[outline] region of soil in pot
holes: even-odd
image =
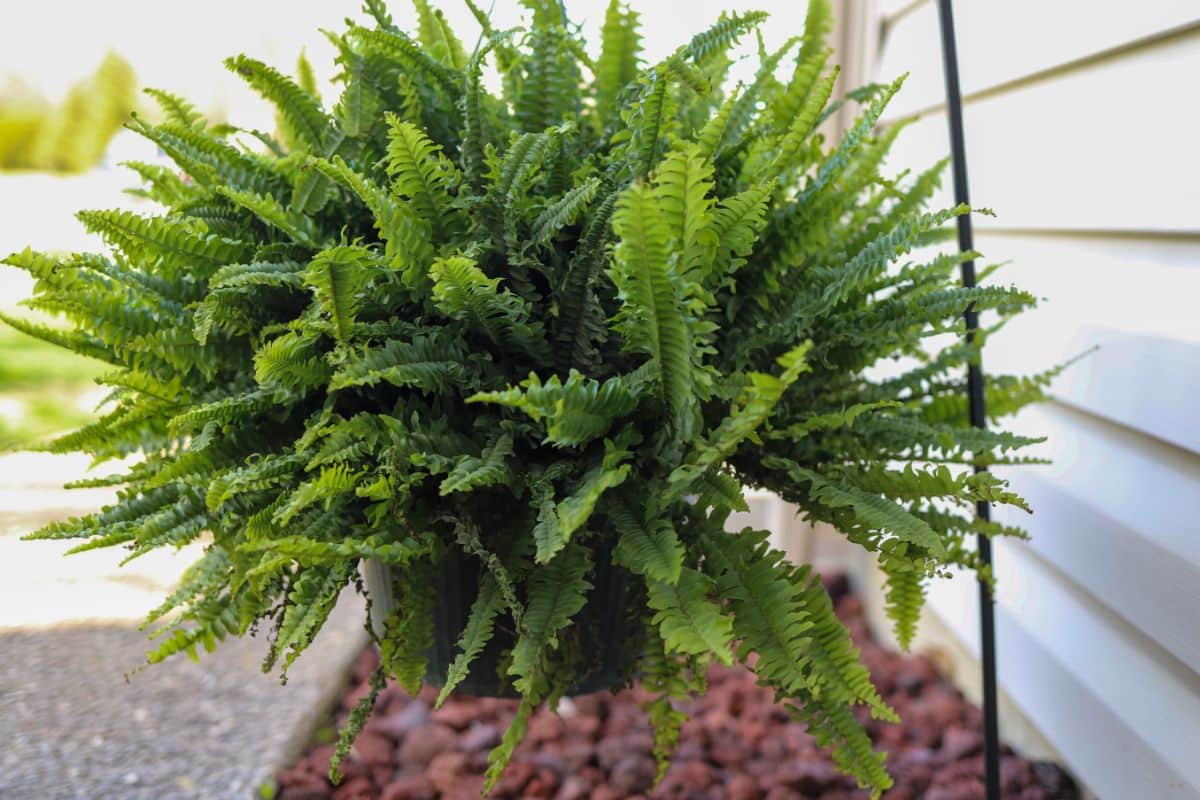
[[[708,693],[694,701],[673,763],[662,783],[655,789],[650,730],[638,703],[643,697],[640,688],[580,696],[562,704],[558,715],[544,708],[533,714],[525,739],[493,797],[616,800],[620,798],[684,798],[691,800],[852,800],[869,797],[834,769],[831,758],[773,702],[770,690],[757,686],[749,670],[714,668]],[[427,688],[415,699],[390,683],[343,768],[346,778],[338,788],[324,778],[333,752],[332,732],[367,689],[367,679],[378,660],[371,649],[362,652],[339,710],[296,764],[278,775],[278,800],[475,800],[479,795],[487,754],[515,713],[515,700],[453,696],[439,711],[431,708],[437,689]],[[973,800],[983,797],[981,714],[939,674],[930,659],[885,650],[870,639],[859,599],[847,591],[844,579],[828,581],[838,612],[851,631],[882,694],[905,720],[898,726],[861,718],[879,747],[888,752],[888,767],[897,784],[884,796],[892,800]],[[1023,800],[1071,800],[1080,796],[1071,778],[1056,764],[1025,759],[1003,746],[1002,797]]]

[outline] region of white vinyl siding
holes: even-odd
[[[1099,349],[1054,382],[1054,401],[1021,414],[1012,426],[1050,438],[1035,451],[1055,463],[1005,471],[1036,509],[1032,516],[1006,509],[998,515],[1029,530],[1032,541],[997,544],[999,677],[1002,689],[1090,788],[1102,798],[1194,798],[1200,795],[1200,322],[1200,118],[1193,85],[1200,72],[1200,5],[1193,0],[1147,0],[1137,3],[1023,0],[991,3],[955,2],[972,202],[996,210],[995,218],[976,216],[977,245],[985,264],[1012,260],[991,280],[1023,286],[1043,299],[1040,307],[993,338],[984,361],[985,374],[1036,371],[1097,345]],[[899,139],[890,168],[921,170],[949,153],[936,3],[878,1],[871,30],[874,80],[911,73],[887,116],[888,124],[919,115]],[[970,575],[933,585],[930,611],[966,648],[978,653],[977,588]],[[937,203],[952,203],[949,175]]]

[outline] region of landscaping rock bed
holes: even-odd
[[[617,800],[621,798],[687,798],[691,800],[784,800],[788,798],[866,798],[796,722],[772,702],[772,691],[756,685],[748,669],[713,669],[708,693],[694,703],[671,769],[656,788],[649,727],[639,705],[641,688],[578,697],[561,705],[558,715],[544,708],[531,717],[528,735],[494,794],[495,798],[552,798],[556,800]],[[516,701],[459,697],[432,711],[433,691],[427,689],[414,699],[390,683],[379,699],[375,713],[343,766],[346,777],[338,788],[326,780],[333,743],[313,744],[296,765],[278,775],[279,800],[467,800],[479,797],[487,754],[515,713]],[[891,653],[870,640],[859,599],[847,592],[845,580],[836,579],[827,584],[882,694],[903,719],[901,726],[863,719],[874,740],[888,755],[888,767],[897,784],[884,796],[893,799],[970,800],[984,797],[980,711],[938,674],[928,658]],[[1079,793],[1068,775],[1055,764],[1024,759],[1005,746],[1001,769],[1004,797],[1034,800],[1077,798]],[[362,653],[338,713],[338,724],[366,690],[366,679],[378,661],[370,649]]]

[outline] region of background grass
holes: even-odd
[[[104,371],[104,364],[78,356],[0,325],[0,451],[9,451],[34,445],[52,436],[80,426],[95,418],[85,405],[89,395],[97,389],[94,379]]]

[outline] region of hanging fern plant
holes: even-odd
[[[264,627],[274,632],[265,668],[289,665],[315,637],[343,589],[369,564],[382,679],[480,687],[520,695],[520,713],[491,758],[490,787],[504,769],[534,707],[569,692],[639,676],[655,696],[648,709],[664,764],[683,721],[676,699],[701,690],[709,662],[746,662],[846,770],[877,795],[891,784],[853,709],[892,720],[815,575],[770,548],[765,531],[724,532],[730,511],[746,508],[743,486],[768,488],[879,556],[900,641],[910,640],[927,581],[950,565],[976,566],[966,538],[1017,532],[973,517],[974,502],[1024,503],[978,465],[1002,463],[1030,439],[968,426],[961,372],[979,348],[935,333],[960,333],[968,305],[1005,319],[1035,302],[1018,288],[958,288],[953,272],[968,253],[905,261],[967,207],[926,212],[944,163],[908,181],[887,179],[881,164],[899,128],[875,129],[899,82],[851,93],[862,113],[839,142],[827,144],[818,128],[833,109],[827,0],[812,0],[804,34],[761,56],[762,68],[750,84],[724,89],[731,49],[767,16],[730,14],[655,65],[641,61],[636,14],[613,0],[595,59],[553,0],[528,0],[527,29],[499,31],[468,1],[484,32],[468,49],[424,0],[416,0],[419,35],[403,34],[377,0],[366,2],[374,23],[335,34],[343,93],[333,109],[323,108],[308,76],[296,81],[244,55],[227,65],[279,108],[277,136],[208,125],[184,100],[156,91],[166,122],[132,123],[185,173],[133,163],[163,215],[84,211],[78,218],[112,246],[107,253],[57,257],[26,251],[6,259],[38,279],[32,307],[68,317],[71,330],[6,319],[18,329],[112,365],[108,413],[49,449],[86,451],[100,461],[138,454],[127,472],[88,484],[119,486],[118,502],[95,514],[48,526],[33,538],[81,540],[76,550],[120,545],[129,557],[206,538],[204,554],[151,619],[165,636],[150,662]],[[993,378],[988,407],[1006,414],[1042,396],[1046,376]],[[879,379],[868,368],[904,355],[913,366]],[[366,699],[343,738],[344,753],[374,701]],[[497,70],[501,96],[486,89],[485,68]]]

